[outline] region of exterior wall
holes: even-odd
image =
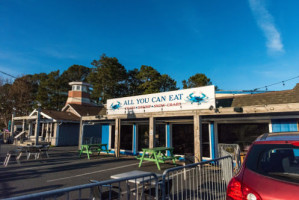
[[[84,125],[83,134],[83,138],[82,142],[83,144],[98,143],[103,143],[102,138],[102,129],[101,124],[92,124],[90,125],[86,124]]]
[[[298,119],[276,119],[271,121],[272,125],[272,132],[283,132],[298,131]]]
[[[69,97],[77,97],[88,98],[91,96],[89,94],[81,91],[69,91],[68,94]]]
[[[68,94],[68,98],[66,104],[72,103],[70,104],[77,104],[81,105],[85,104],[88,105],[86,104],[91,104],[90,101],[90,95],[88,93],[80,91],[69,91]]]
[[[59,125],[58,146],[73,146],[78,145],[79,135],[79,124],[71,123],[61,123],[63,124]]]
[[[109,124],[102,124],[101,126],[102,138],[102,142],[103,144],[107,144],[108,146],[109,142]]]

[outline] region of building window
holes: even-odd
[[[176,154],[181,154],[179,155],[190,154],[194,154],[194,135],[193,124],[173,124],[172,127],[172,133],[174,152]]]
[[[77,91],[80,91],[81,90],[81,86],[79,85],[77,85],[76,88]]]
[[[210,154],[210,137],[209,128],[209,124],[202,124],[202,152],[203,150],[202,155],[203,157],[207,157],[207,158],[211,157]]]
[[[259,136],[264,133],[268,133],[269,131],[269,127],[268,123],[242,123],[238,124],[218,124],[218,143],[231,144],[237,144],[241,147],[241,151],[245,151],[248,146]]]

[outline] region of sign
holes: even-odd
[[[215,109],[215,86],[206,86],[202,87],[194,88],[189,89],[167,92],[151,94],[112,99],[107,100],[107,115],[122,114],[131,114],[140,113],[170,111],[188,110],[205,109],[209,109],[212,105]]]

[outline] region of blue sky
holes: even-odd
[[[268,0],[213,0],[209,1],[197,0],[192,1],[144,0],[87,0],[42,0],[0,0],[0,70],[17,76],[44,72],[48,73],[58,69],[62,72],[73,64],[78,64],[91,67],[90,63],[104,53],[108,56],[115,57],[128,69],[138,68],[142,65],[149,65],[155,68],[162,74],[168,74],[177,81],[179,88],[182,81],[197,73],[205,73],[215,85],[224,90],[247,90],[261,87],[299,76],[299,14],[298,10],[299,1],[291,0],[280,1]],[[299,79],[299,78],[285,82],[285,86],[279,84],[268,88],[268,90],[281,90],[293,88]]]

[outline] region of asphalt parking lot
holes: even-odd
[[[117,174],[134,170],[139,170],[158,173],[162,173],[165,170],[174,166],[171,164],[161,164],[161,170],[159,171],[155,163],[151,162],[144,162],[141,168],[138,168],[139,161],[133,157],[123,156],[116,158],[112,155],[108,156],[104,154],[99,156],[92,156],[90,160],[88,160],[86,155],[84,155],[79,159],[77,147],[52,147],[49,151],[49,159],[44,155],[40,158],[36,160],[32,158],[27,161],[25,155],[20,158],[21,163],[19,166],[13,157],[6,168],[2,165],[8,150],[15,148],[13,145],[1,144],[0,150],[0,198],[5,198],[18,196],[50,190],[89,183],[89,180],[109,180],[111,175]]]

